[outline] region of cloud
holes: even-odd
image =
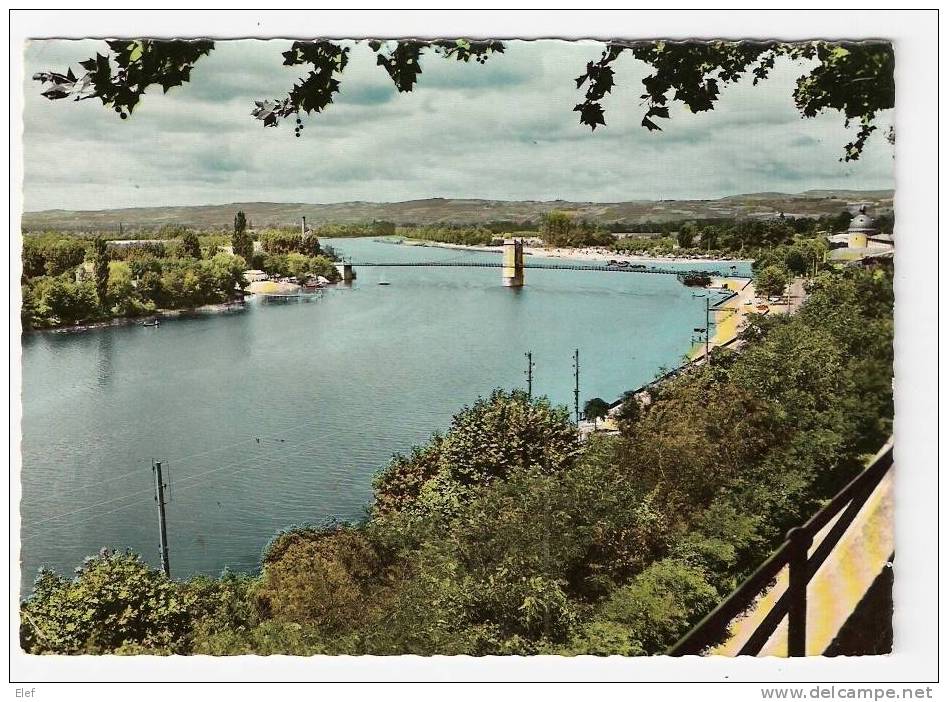
[[[674,198],[709,198],[744,192],[822,188],[888,188],[893,186],[892,146],[874,134],[861,161],[844,165],[837,160],[852,135],[837,112],[802,120],[792,101],[793,82],[808,69],[806,64],[777,63],[770,79],[755,87],[748,82],[725,87],[715,110],[695,115],[675,104],[660,133],[642,129],[641,81],[650,69],[626,54],[617,61],[616,88],[605,100],[607,127],[592,132],[579,125],[573,106],[583,97],[573,81],[588,61],[599,57],[603,45],[594,42],[516,41],[483,65],[449,61],[432,54],[424,56],[419,83],[413,93],[399,93],[364,42],[352,45],[340,92],[324,113],[307,118],[301,139],[286,125],[271,130],[249,116],[254,99],[283,96],[306,69],[281,65],[288,40],[222,42],[195,66],[191,82],[163,94],[150,91],[130,119],[122,120],[93,99],[79,103],[46,101],[29,77],[35,70],[62,69],[105,48],[102,42],[42,41],[27,45],[24,124],[25,198],[26,209],[85,209],[262,201],[389,201],[433,197],[605,201]]]

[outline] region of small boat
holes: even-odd
[[[378,285],[379,285],[387,286],[391,284],[387,281],[385,280],[380,280],[379,282],[378,280]]]
[[[160,321],[159,319],[155,319],[151,321],[142,322],[141,325],[145,327],[159,327],[160,325]]]

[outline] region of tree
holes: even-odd
[[[629,390],[622,394],[619,407],[615,415],[620,431],[625,435],[630,435],[641,418],[643,413],[642,404],[634,390]]]
[[[254,243],[252,238],[246,230],[247,224],[246,218],[243,211],[238,211],[235,216],[234,221],[234,232],[232,238],[232,246],[234,255],[239,256],[245,261],[251,261],[254,251]]]
[[[564,407],[553,407],[546,398],[531,399],[525,392],[518,390],[510,391],[496,390],[487,398],[483,398],[456,414],[444,439],[441,451],[443,469],[452,479],[463,485],[481,485],[503,478],[516,469],[555,473],[571,464],[579,450],[576,434],[569,420],[568,410]]]
[[[46,259],[43,251],[37,242],[25,237],[23,241],[21,261],[22,265],[22,270],[21,281],[24,282],[31,278],[37,277],[45,274],[45,269]]]
[[[264,252],[284,254],[296,253],[311,257],[320,255],[322,251],[318,237],[314,234],[302,234],[294,231],[276,230],[268,230],[261,233],[260,237],[261,247]]]
[[[86,248],[81,242],[73,240],[60,240],[45,248],[45,274],[54,276],[72,271],[84,261],[86,254]]]
[[[363,617],[369,614],[368,598],[374,578],[380,574],[381,562],[373,547],[359,531],[354,528],[333,526],[325,529],[310,528],[294,529],[279,535],[264,553],[262,578],[255,591],[258,609],[264,617],[297,623],[312,624],[327,633],[333,633],[352,626],[357,612]]]
[[[718,248],[719,235],[719,231],[718,227],[711,225],[704,227],[701,233],[701,244],[704,249],[709,250]]]
[[[595,422],[608,416],[609,406],[602,398],[597,397],[589,400],[585,403],[583,411],[585,418]]]
[[[376,498],[380,511],[408,508],[423,513],[451,514],[481,488],[506,479],[515,472],[555,474],[572,465],[580,449],[575,430],[570,421],[568,408],[553,407],[546,398],[531,399],[525,392],[498,390],[456,413],[445,435],[436,435],[427,448],[415,450],[409,458],[396,455],[388,467],[375,481],[376,488],[382,491]]]
[[[781,265],[776,264],[767,266],[758,271],[754,278],[754,282],[755,288],[758,294],[765,297],[780,296],[784,294],[786,287],[789,282],[789,276],[786,269]]]
[[[425,483],[435,477],[440,469],[442,436],[436,433],[425,447],[414,446],[409,455],[396,454],[386,467],[375,476],[372,483],[374,497],[373,514],[380,516],[404,510],[412,505],[418,497]]]
[[[127,262],[119,261],[114,261],[109,263],[108,299],[113,306],[113,310],[123,315],[132,313],[134,307],[134,296],[135,288],[133,282],[131,269]]]
[[[628,585],[616,590],[599,608],[595,616],[573,643],[573,647],[582,653],[634,655],[652,655],[661,654],[687,632],[690,625],[712,609],[720,597],[701,569],[672,559],[666,559],[651,565]]]
[[[94,271],[95,287],[100,308],[104,309],[108,308],[109,257],[106,241],[100,237],[96,237],[93,241],[93,247],[92,260]]]
[[[574,221],[572,216],[568,213],[554,210],[544,215],[541,223],[540,234],[546,244],[550,246],[561,246],[568,245],[571,240],[574,227]]]
[[[847,230],[854,214],[848,210],[842,210],[838,215],[830,220],[830,227],[833,232],[842,232]]]
[[[93,654],[114,653],[129,645],[139,645],[169,652],[178,651],[186,639],[190,622],[186,602],[173,581],[141,561],[140,557],[129,552],[121,553],[105,549],[97,556],[87,559],[71,582],[49,570],[43,570],[35,582],[32,594],[21,605],[21,644],[28,653]]]
[[[802,116],[810,118],[828,109],[843,113],[846,126],[855,121],[860,127],[853,141],[845,146],[844,160],[858,160],[880,112],[894,107],[894,51],[889,42],[862,42],[652,41],[608,42],[599,61],[588,61],[585,72],[575,79],[577,89],[584,90],[583,100],[574,107],[580,122],[593,130],[606,124],[602,101],[616,86],[613,64],[626,50],[653,70],[642,81],[647,109],[641,123],[649,132],[662,130],[654,119],[670,119],[669,102],[681,102],[694,113],[714,109],[722,87],[752,75],[754,85],[768,77],[778,58],[815,61],[815,67],[797,79],[792,98]],[[44,85],[43,96],[51,100],[98,98],[125,120],[150,84],[161,84],[164,91],[188,81],[194,64],[215,47],[211,41],[125,39],[108,41],[109,52],[79,63],[86,73],[41,71],[32,77]],[[282,98],[257,100],[251,114],[266,127],[275,127],[284,119],[294,119],[297,138],[304,127],[301,114],[318,114],[332,104],[351,50],[328,40],[296,41],[283,55],[285,67],[311,66],[311,70]],[[440,39],[431,41],[409,40],[365,42],[400,93],[412,91],[422,73],[421,56],[430,50],[448,60],[483,63],[505,49],[503,42]]]
[[[201,246],[197,235],[192,231],[187,231],[182,235],[181,247],[183,255],[188,257],[197,259],[201,258]]]
[[[680,248],[691,248],[694,243],[694,239],[696,232],[695,226],[691,223],[685,223],[680,229],[677,235],[677,242]]]

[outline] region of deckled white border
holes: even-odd
[[[20,147],[23,78],[22,46],[27,37],[147,36],[280,37],[331,36],[418,36],[622,38],[888,38],[896,43],[897,136],[896,159],[897,262],[896,459],[898,467],[896,654],[882,658],[785,660],[777,659],[556,658],[324,657],[309,659],[270,657],[162,659],[145,657],[29,657],[19,652],[15,619],[10,634],[13,679],[30,689],[30,681],[138,681],[142,680],[239,681],[421,680],[642,681],[675,682],[681,689],[657,686],[652,691],[598,687],[592,693],[607,697],[644,693],[644,700],[671,695],[692,699],[760,699],[760,685],[734,686],[714,685],[684,686],[685,681],[927,681],[936,677],[935,555],[936,495],[936,299],[937,175],[935,70],[937,17],[931,12],[831,11],[622,11],[586,10],[574,11],[409,11],[355,10],[264,12],[256,11],[139,13],[119,11],[15,11],[11,17],[10,62],[11,191],[10,232],[13,251],[19,251],[22,171]],[[19,287],[16,274],[10,274],[11,427],[13,484],[11,526],[17,539],[19,440]],[[155,686],[126,689],[126,685],[54,686],[37,683],[41,697],[106,699],[153,698],[179,694],[177,690]],[[236,698],[312,694],[301,689],[242,685],[223,693]],[[413,697],[432,698],[466,693],[429,687],[411,692]],[[15,613],[19,576],[14,568],[8,574],[11,585],[11,612]],[[187,698],[216,695],[220,692],[191,687]],[[546,691],[552,696],[573,696],[580,691],[562,687]],[[372,687],[367,694],[389,695],[393,692]],[[341,688],[334,695],[357,694],[355,689]],[[490,688],[473,694],[494,694]]]

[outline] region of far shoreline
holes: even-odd
[[[611,260],[627,262],[664,263],[686,264],[693,262],[720,263],[752,263],[754,258],[725,258],[718,256],[656,256],[620,253],[600,247],[584,247],[583,248],[524,246],[523,250],[525,255],[552,258],[566,258],[585,261],[598,261],[607,262]],[[502,253],[502,246],[456,244],[445,242],[441,242],[403,237],[398,243],[409,246],[419,246],[494,253]]]

